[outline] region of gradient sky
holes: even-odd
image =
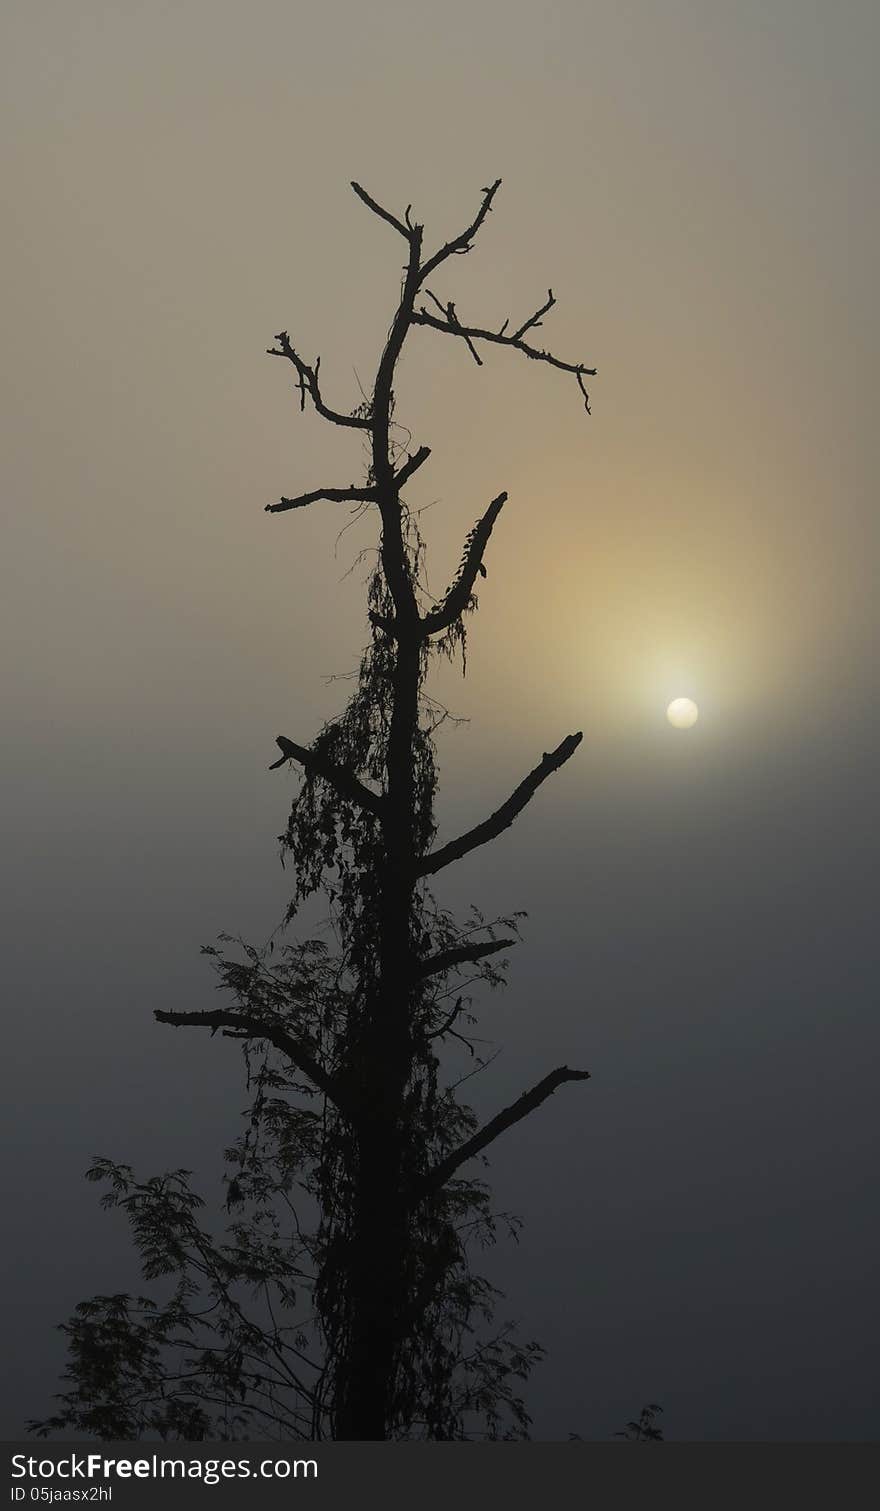
[[[598,366],[590,420],[571,380],[498,350],[478,370],[457,343],[415,331],[400,374],[398,415],[434,453],[414,488],[439,593],[473,521],[502,487],[511,497],[491,542],[465,679],[449,668],[434,690],[470,722],[443,736],[442,832],[479,819],[570,729],[584,729],[583,746],[505,837],[448,872],[445,899],[530,913],[507,993],[488,1002],[484,1033],[506,1047],[472,1093],[487,1114],[562,1061],[593,1071],[495,1146],[497,1198],[527,1219],[521,1243],[493,1261],[513,1314],[550,1349],[529,1390],[537,1438],[606,1437],[650,1399],[664,1404],[667,1434],[683,1440],[876,1437],[877,755],[877,195],[879,9],[873,0],[591,0],[332,3],[208,0],[9,0],[2,35],[5,195],[3,634],[7,1213],[6,1435],[47,1407],[63,1352],[53,1328],[84,1294],[138,1284],[126,1236],[80,1177],[95,1151],[153,1170],[182,1163],[212,1188],[243,1097],[236,1047],[155,1026],[151,1009],[210,1006],[214,984],[197,949],[222,929],[264,938],[287,901],[275,845],[293,789],[287,772],[267,773],[278,731],[305,743],[342,703],[364,636],[361,566],[346,575],[371,533],[329,503],[280,519],[261,512],[276,497],[359,476],[360,442],[299,413],[285,365],[262,354],[282,327],[308,357],[320,353],[329,401],[351,409],[369,381],[397,293],[402,245],[347,188],[354,177],[398,212],[409,202],[436,244],[470,220],[484,183],[505,181],[476,249],[436,289],[474,323],[527,317],[551,285],[559,301],[540,336],[561,355]],[[670,730],[663,709],[679,693],[696,697],[703,717],[688,734]]]

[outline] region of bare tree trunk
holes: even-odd
[[[384,573],[394,602],[396,646],[386,770],[386,802],[383,815],[379,921],[379,988],[370,1008],[360,1068],[365,1084],[377,1093],[364,1108],[358,1136],[356,1207],[349,1282],[350,1328],[346,1355],[340,1360],[341,1401],[337,1421],[338,1439],[383,1439],[392,1416],[396,1350],[405,1303],[408,1212],[403,1154],[405,1097],[412,1061],[412,993],[416,975],[411,924],[415,877],[414,746],[418,726],[421,647],[421,626],[405,543],[399,480],[395,479],[390,436],[393,374],[412,315],[420,274],[421,233],[410,238],[410,253],[401,299],[377,372],[372,405],[372,470],[382,524],[381,554]]]

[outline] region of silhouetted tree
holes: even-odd
[[[656,1424],[656,1417],[662,1413],[663,1409],[658,1403],[650,1403],[642,1407],[638,1420],[629,1420],[625,1429],[616,1431],[612,1436],[630,1442],[663,1442],[663,1432]],[[582,1434],[570,1433],[567,1441],[584,1441]]]
[[[427,446],[404,452],[395,420],[395,378],[404,343],[417,327],[458,340],[478,365],[488,343],[572,376],[588,413],[587,368],[533,345],[532,336],[555,302],[552,290],[534,314],[496,329],[467,322],[429,286],[452,258],[469,251],[495,200],[500,180],[486,189],[471,224],[430,254],[424,250],[422,225],[384,209],[357,183],[358,199],[401,238],[407,251],[402,289],[368,399],[348,414],[326,399],[319,359],[310,365],[282,331],[270,351],[290,367],[303,409],[363,436],[369,457],[363,482],[316,488],[267,506],[272,515],[296,511],[321,500],[373,511],[380,539],[368,590],[369,638],[349,705],[308,746],[279,735],[280,760],[298,766],[302,780],[280,845],[296,869],[287,923],[311,894],[327,894],[334,937],[257,949],[226,936],[209,949],[227,1004],[210,1011],[156,1011],[159,1022],[205,1029],[242,1041],[252,1098],[243,1134],[226,1153],[229,1225],[219,1241],[206,1230],[186,1170],[139,1182],[128,1166],[100,1158],[88,1175],[107,1184],[104,1203],[127,1213],[147,1280],[168,1276],[172,1292],[164,1301],[121,1294],[82,1302],[67,1325],[69,1363],[59,1411],[34,1431],[73,1430],[121,1440],[147,1432],[183,1438],[266,1436],[355,1439],[525,1436],[529,1419],[519,1389],[540,1349],[490,1325],[497,1292],[472,1269],[472,1254],[497,1232],[486,1185],[471,1173],[495,1140],[567,1082],[587,1079],[587,1071],[558,1067],[480,1128],[442,1061],[450,1037],[470,1044],[473,987],[504,981],[504,952],[516,941],[517,917],[488,921],[476,910],[460,923],[432,897],[431,878],[499,836],[580,744],[580,733],[565,736],[482,823],[444,844],[435,844],[435,731],[441,714],[424,689],[433,656],[461,654],[489,539],[508,495],[499,492],[469,532],[453,582],[439,601],[423,587],[423,541],[402,493],[431,455]]]
[[[642,1408],[638,1420],[631,1420],[624,1430],[616,1432],[614,1436],[630,1442],[647,1443],[663,1441],[663,1433],[656,1420],[664,1408],[655,1403],[650,1403]]]

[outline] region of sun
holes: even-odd
[[[666,711],[668,720],[675,728],[684,729],[690,728],[696,723],[699,716],[699,711],[695,702],[687,697],[679,697],[670,702]]]

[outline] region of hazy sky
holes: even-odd
[[[512,1314],[550,1350],[530,1389],[537,1437],[607,1436],[647,1400],[661,1401],[672,1438],[874,1438],[876,1355],[877,756],[877,162],[879,7],[871,0],[558,0],[540,5],[193,0],[8,0],[2,32],[5,190],[3,691],[9,1202],[6,1435],[46,1408],[63,1352],[53,1328],[83,1295],[137,1284],[126,1237],[80,1178],[94,1151],[154,1169],[187,1164],[211,1185],[243,1099],[236,1048],[155,1026],[152,1008],[209,1006],[214,983],[197,950],[223,928],[263,938],[287,901],[275,846],[293,788],[287,772],[267,773],[278,731],[306,743],[342,702],[365,635],[359,551],[371,534],[332,504],[278,518],[261,512],[275,498],[359,475],[360,443],[300,413],[285,365],[262,354],[282,327],[321,368],[330,402],[351,409],[369,381],[398,290],[402,243],[347,188],[353,177],[399,212],[409,202],[436,244],[470,220],[484,183],[505,181],[478,245],[435,289],[475,323],[527,317],[552,285],[559,302],[540,335],[561,355],[599,367],[588,419],[573,381],[499,350],[478,370],[457,343],[416,331],[401,371],[397,414],[434,453],[410,493],[429,541],[431,584],[444,588],[471,523],[502,487],[511,497],[491,542],[465,679],[448,670],[434,690],[470,721],[442,740],[444,833],[484,815],[565,732],[584,729],[583,747],[510,832],[449,874],[449,899],[531,914],[506,995],[488,1004],[485,1033],[506,1047],[473,1096],[488,1113],[562,1061],[592,1070],[499,1144],[492,1164],[499,1200],[527,1219],[521,1244],[496,1258]],[[688,734],[670,730],[663,709],[679,693],[698,699],[702,721]]]

